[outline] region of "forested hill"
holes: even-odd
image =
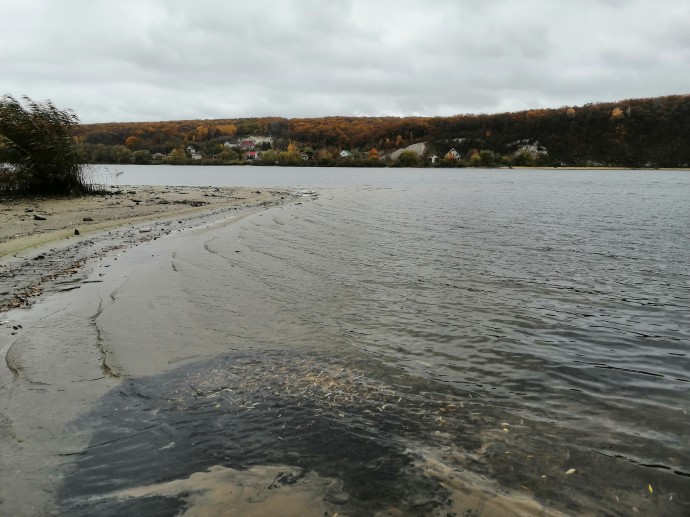
[[[455,149],[460,162],[469,163],[473,155],[489,156],[494,163],[514,164],[522,158],[530,164],[568,166],[687,167],[690,163],[690,94],[657,98],[628,100],[612,103],[597,103],[554,109],[541,109],[489,115],[462,115],[447,117],[362,117],[282,118],[278,117],[160,122],[113,123],[82,125],[77,128],[76,136],[86,160],[94,162],[147,163],[156,152],[168,156],[194,145],[199,160],[242,159],[242,152],[233,146],[244,137],[272,137],[272,142],[262,140],[260,149],[276,157],[282,153],[298,153],[304,160],[337,161],[340,150],[350,150],[354,160],[380,159],[412,144],[426,142],[427,146],[416,146],[420,165],[427,162],[431,155],[446,156],[450,149]]]

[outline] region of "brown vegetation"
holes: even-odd
[[[277,117],[157,122],[91,124],[79,126],[76,132],[88,161],[104,163],[131,163],[137,151],[169,155],[173,151],[194,143],[206,158],[219,157],[225,142],[252,135],[273,136],[273,150],[286,152],[290,145],[314,157],[331,156],[329,160],[319,160],[320,164],[334,164],[338,152],[343,149],[351,150],[360,162],[375,157],[368,152],[375,147],[378,157],[417,142],[429,142],[428,154],[445,155],[454,147],[468,163],[471,155],[481,151],[492,151],[495,163],[514,164],[515,159],[528,148],[540,147],[547,152],[532,154],[530,164],[584,166],[601,165],[635,167],[681,167],[690,165],[690,149],[687,136],[690,132],[690,95],[678,95],[651,99],[634,99],[613,103],[603,103],[487,115],[460,115],[448,117],[334,117],[288,119]],[[242,158],[236,153],[232,159]]]

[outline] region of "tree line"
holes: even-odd
[[[194,144],[207,163],[234,163],[242,158],[242,153],[224,147],[225,142],[235,143],[239,139],[250,135],[271,136],[273,140],[272,150],[278,154],[288,152],[291,145],[306,153],[312,163],[339,164],[338,153],[342,150],[353,152],[352,162],[369,164],[372,148],[380,159],[397,150],[418,142],[428,142],[426,155],[416,165],[426,164],[429,157],[435,154],[443,159],[452,148],[458,151],[462,165],[513,165],[663,167],[684,167],[690,165],[690,148],[687,136],[690,132],[690,95],[677,95],[650,99],[633,99],[612,103],[591,103],[586,105],[486,115],[460,115],[448,117],[357,117],[285,118],[275,117],[157,122],[92,124],[78,126],[75,131],[80,151],[90,163],[150,163],[155,154],[169,156],[175,151]],[[298,162],[296,155],[284,156],[280,162]]]

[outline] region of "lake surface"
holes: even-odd
[[[142,513],[171,516],[183,510],[230,503],[211,486],[249,487],[247,479],[265,480],[279,492],[302,495],[264,508],[308,508],[359,515],[432,515],[454,510],[458,515],[644,514],[688,515],[690,507],[690,172],[604,171],[341,169],[226,167],[117,166],[120,184],[154,184],[291,186],[317,189],[315,198],[157,240],[90,267],[92,276],[109,268],[103,282],[63,294],[32,309],[34,323],[14,357],[29,375],[0,385],[16,406],[48,400],[42,414],[64,419],[70,433],[36,433],[55,449],[44,453],[55,458],[57,509],[71,515]],[[40,359],[34,349],[47,343],[82,362],[61,362],[62,376],[78,378],[58,393],[37,384]],[[102,381],[86,395],[78,385],[99,370]],[[53,407],[62,396],[75,408],[62,418]],[[265,489],[256,504],[274,504]],[[58,377],[51,364],[45,379]]]
[[[437,180],[441,186],[446,179],[458,176],[448,169],[384,169],[309,167],[234,166],[182,166],[160,165],[153,166],[131,165],[96,165],[91,167],[89,174],[95,182],[109,186],[116,185],[150,185],[221,186],[297,187],[331,187],[374,186],[385,187],[394,185],[399,186],[421,186],[426,184],[431,176]]]

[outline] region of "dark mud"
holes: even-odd
[[[687,478],[633,464],[623,465],[617,460],[577,444],[577,431],[551,428],[487,406],[471,396],[391,370],[383,371],[362,358],[264,352],[260,355],[234,354],[151,378],[127,381],[103,398],[94,410],[75,424],[75,432],[93,431],[91,443],[84,451],[76,452],[60,493],[60,511],[66,515],[175,515],[188,510],[190,515],[204,514],[198,495],[214,491],[211,472],[232,472],[239,486],[247,486],[246,478],[254,479],[255,469],[269,469],[270,475],[259,478],[256,494],[274,488],[286,493],[307,475],[324,481],[312,496],[328,512],[350,515],[536,515],[578,514],[598,507],[604,515],[625,515],[634,510],[662,515],[677,515],[688,509]],[[637,490],[629,482],[637,477],[644,484]],[[171,490],[171,484],[197,479]],[[227,505],[228,515],[242,514]],[[554,443],[567,444],[554,449]]]

